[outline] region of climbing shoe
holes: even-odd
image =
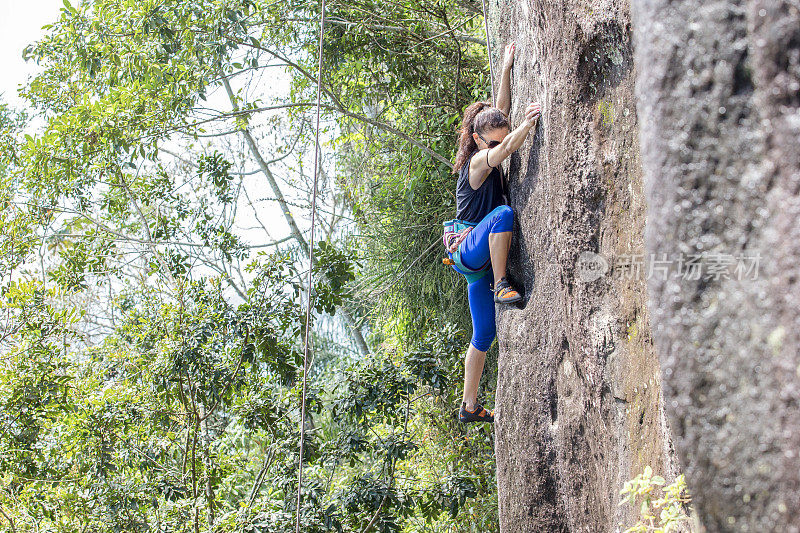
[[[504,276],[496,285],[494,289],[494,302],[499,303],[514,303],[519,301],[522,299],[522,295],[512,287]]]
[[[488,411],[479,404],[476,403],[473,411],[468,410],[465,402],[463,402],[459,411],[459,421],[463,423],[478,422],[494,422],[493,411]]]

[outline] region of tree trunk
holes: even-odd
[[[496,449],[500,523],[503,532],[617,531],[620,523],[628,527],[638,520],[638,508],[618,505],[620,488],[648,465],[670,480],[677,474],[663,409],[658,360],[653,350],[646,299],[646,273],[618,267],[642,258],[646,208],[639,155],[629,4],[619,0],[607,0],[594,7],[582,2],[546,2],[542,0],[491,0],[489,14],[495,69],[499,73],[504,45],[516,39],[517,53],[512,79],[512,126],[520,124],[527,102],[540,101],[544,110],[534,135],[507,163],[515,222],[509,276],[527,295],[520,308],[498,306],[498,335],[500,350],[497,397]],[[610,266],[594,280],[585,263],[575,264],[583,251],[601,255]]]
[[[709,531],[800,531],[800,353],[800,292],[797,260],[800,256],[800,150],[800,19],[797,2],[779,1],[641,0],[635,12],[638,111],[642,120],[641,143],[648,204],[647,251],[660,254],[704,254],[701,279],[655,278],[648,280],[656,346],[661,357],[666,403],[675,434],[675,444],[701,519]],[[708,276],[716,257],[733,257],[729,277]]]

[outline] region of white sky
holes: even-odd
[[[0,92],[4,101],[17,108],[22,104],[17,96],[18,86],[26,81],[27,77],[35,72],[36,65],[32,62],[25,63],[21,56],[24,47],[38,39],[43,33],[41,27],[56,20],[63,5],[62,0],[0,0],[0,62],[3,74],[0,78]]]

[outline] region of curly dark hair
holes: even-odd
[[[494,106],[488,101],[479,101],[468,106],[465,110],[461,125],[458,129],[459,137],[459,146],[454,165],[454,173],[458,173],[467,162],[471,154],[477,149],[477,145],[472,135],[473,132],[482,133],[498,128],[509,127],[509,120],[502,111]]]

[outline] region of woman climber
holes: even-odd
[[[453,268],[466,276],[468,284],[468,297],[473,327],[473,335],[466,353],[464,391],[459,416],[461,422],[494,421],[494,413],[483,408],[477,401],[477,392],[484,365],[486,352],[496,336],[494,303],[517,303],[522,297],[506,280],[506,266],[513,228],[513,210],[507,205],[502,174],[499,165],[522,145],[528,134],[535,126],[541,111],[539,103],[530,103],[526,109],[524,122],[510,133],[508,117],[511,102],[510,85],[510,74],[514,59],[515,43],[511,42],[505,49],[497,107],[492,107],[490,102],[476,102],[466,108],[460,129],[459,146],[454,169],[458,174],[457,187],[457,219],[445,223],[444,242]]]

